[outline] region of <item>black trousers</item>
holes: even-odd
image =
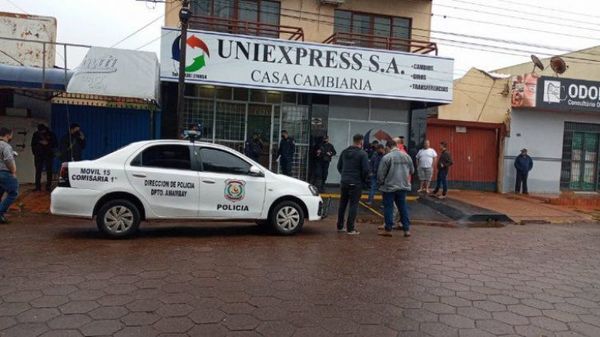
[[[516,179],[515,189],[515,193],[521,193],[521,187],[523,193],[526,194],[528,193],[528,187],[527,182],[528,176],[528,172],[522,172],[517,170]]]
[[[325,186],[326,181],[328,177],[328,175],[330,163],[329,161],[319,160],[316,164],[316,171],[315,178],[317,186],[322,191]]]
[[[53,175],[53,156],[41,155],[43,156],[34,156],[35,172],[35,186],[37,190],[41,189],[41,181],[42,173],[45,167],[46,173],[46,189],[48,190],[51,188]]]
[[[282,156],[280,158],[281,173],[287,176],[292,176],[292,158],[289,158]]]
[[[337,226],[338,230],[343,230],[346,211],[348,208],[348,216],[346,224],[346,228],[349,233],[355,229],[355,222],[357,215],[359,203],[362,192],[362,186],[358,185],[350,184],[341,184],[341,193],[338,214]]]

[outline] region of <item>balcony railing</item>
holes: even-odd
[[[426,54],[434,53],[438,55],[437,43],[420,40],[411,40],[393,37],[389,37],[365,34],[342,32],[337,32],[322,42],[328,44],[334,44],[372,48],[402,51],[415,53]]]
[[[235,34],[258,36],[262,36],[278,38],[286,38],[290,40],[300,41],[304,41],[304,33],[302,28],[298,27],[271,24],[256,22],[209,16],[193,16],[189,21],[191,29],[199,29],[223,32]]]

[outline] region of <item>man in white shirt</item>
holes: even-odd
[[[419,150],[416,157],[417,161],[417,168],[418,174],[420,181],[420,186],[419,193],[429,193],[430,184],[432,179],[433,174],[433,170],[435,159],[437,158],[437,154],[435,150],[431,148],[429,140],[425,140],[423,149]]]

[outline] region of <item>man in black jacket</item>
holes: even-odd
[[[521,186],[523,194],[528,194],[528,188],[527,181],[529,172],[533,169],[533,162],[532,158],[528,154],[528,150],[524,148],[521,150],[521,154],[515,159],[514,165],[516,169],[516,176],[515,193],[517,194],[521,192]]]
[[[62,162],[80,161],[83,159],[82,153],[86,146],[86,140],[84,135],[79,124],[75,123],[70,125],[69,134],[65,135],[61,140],[60,149],[61,154],[60,158]]]
[[[319,147],[316,152],[316,167],[317,173],[316,175],[318,180],[317,183],[320,190],[323,191],[328,177],[329,166],[333,156],[335,156],[337,153],[333,145],[329,141],[329,137],[325,136],[323,139],[323,142]]]
[[[440,188],[442,188],[442,195],[439,199],[445,199],[448,191],[447,180],[449,169],[453,164],[451,156],[448,150],[448,145],[444,140],[440,144],[441,155],[437,163],[437,181],[435,189],[432,194],[432,196],[436,196]]]
[[[341,175],[341,194],[338,215],[337,226],[338,232],[344,232],[344,221],[346,210],[349,207],[346,225],[347,234],[352,235],[357,235],[360,233],[355,230],[355,222],[358,210],[358,206],[362,192],[363,185],[365,185],[369,176],[368,154],[362,149],[364,137],[360,134],[356,134],[353,138],[353,145],[344,150],[341,154],[338,161],[337,168]]]
[[[53,171],[53,161],[57,144],[57,140],[55,134],[44,124],[39,124],[36,131],[33,135],[31,143],[31,146],[34,157],[35,173],[35,191],[41,191],[41,178],[43,170],[46,169],[46,191],[50,191],[52,183]]]
[[[286,130],[282,130],[281,135],[281,140],[279,146],[278,153],[278,157],[281,169],[281,173],[288,176],[292,176],[292,164],[293,158],[295,151],[295,141],[291,138]]]

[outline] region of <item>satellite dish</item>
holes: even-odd
[[[557,76],[563,74],[568,68],[568,67],[565,62],[562,58],[558,56],[555,56],[551,58],[550,62],[550,66]]]
[[[536,56],[535,55],[531,55],[531,58],[534,64],[534,69],[533,67],[532,73],[536,71],[535,70],[536,67],[543,71],[545,68],[543,64],[540,59]]]

